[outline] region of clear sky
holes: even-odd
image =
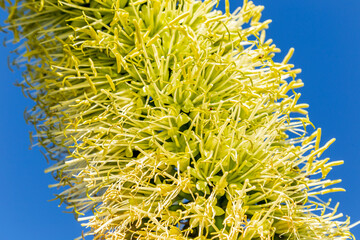
[[[352,222],[360,220],[360,143],[359,139],[360,135],[360,79],[359,75],[360,67],[360,0],[355,0],[255,0],[254,3],[265,5],[263,20],[268,19],[274,20],[267,32],[267,38],[272,38],[277,46],[282,49],[278,59],[282,59],[290,47],[296,48],[291,62],[304,71],[299,76],[306,86],[299,90],[302,94],[301,101],[310,104],[309,115],[312,122],[323,130],[323,144],[334,136],[337,140],[324,154],[334,160],[345,160],[345,165],[334,168],[328,177],[335,179],[342,178],[343,182],[337,186],[347,188],[347,192],[328,195],[335,202],[340,201],[339,212],[352,216]],[[28,133],[31,129],[24,121],[23,114],[25,107],[30,107],[32,103],[22,95],[21,89],[13,85],[16,79],[21,80],[21,73],[15,69],[13,73],[8,69],[7,58],[10,48],[0,47],[0,71],[2,80],[0,82],[0,107],[2,111],[0,119],[0,147],[1,157],[0,180],[1,192],[0,203],[1,208],[0,227],[1,231],[0,238],[4,240],[63,240],[78,237],[82,229],[71,214],[61,213],[65,208],[58,208],[59,201],[48,202],[56,191],[46,186],[54,182],[50,174],[44,174],[44,169],[48,166],[38,147],[29,151],[30,143]],[[351,231],[360,239],[360,225]],[[231,3],[233,11],[242,1],[233,1]],[[2,10],[0,20],[4,20],[5,14]],[[0,40],[4,39],[5,34],[0,34]]]

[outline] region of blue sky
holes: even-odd
[[[337,0],[254,0],[255,4],[265,4],[263,19],[273,19],[266,36],[273,39],[275,44],[283,50],[278,59],[282,59],[290,47],[295,47],[295,53],[291,62],[304,71],[299,76],[306,85],[300,90],[302,94],[301,101],[310,104],[309,115],[314,124],[323,130],[323,144],[334,136],[337,140],[324,155],[334,160],[345,160],[345,165],[334,168],[329,177],[335,179],[342,178],[343,182],[337,186],[346,188],[347,192],[328,195],[335,202],[340,201],[339,212],[352,216],[352,222],[360,220],[360,205],[358,201],[360,194],[360,128],[359,124],[360,112],[360,79],[359,75],[360,65],[360,30],[360,0],[341,1]],[[53,197],[54,189],[48,189],[47,184],[55,183],[50,174],[43,174],[47,164],[38,148],[29,151],[30,143],[28,133],[31,129],[25,122],[23,118],[24,109],[31,106],[31,102],[22,95],[21,89],[14,86],[14,81],[22,79],[19,71],[12,72],[8,69],[7,58],[10,48],[0,47],[0,70],[2,77],[0,84],[0,108],[2,112],[0,122],[2,136],[0,140],[1,163],[0,178],[1,193],[0,204],[2,206],[0,224],[2,230],[1,239],[8,240],[28,239],[33,240],[56,240],[73,239],[81,234],[81,228],[72,215],[63,213],[64,208],[58,208],[58,201],[48,202]],[[360,239],[360,225],[351,231]],[[232,9],[243,1],[231,1]],[[4,20],[5,14],[1,11],[0,20]],[[0,34],[0,40],[4,38],[5,34]]]

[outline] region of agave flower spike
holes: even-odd
[[[6,28],[13,32],[15,42],[19,42],[17,64],[24,69],[24,80],[20,85],[35,104],[27,113],[27,121],[34,125],[36,132],[33,137],[46,151],[46,156],[55,163],[45,171],[53,174],[58,183],[50,185],[63,190],[56,198],[66,204],[88,230],[80,239],[91,235],[95,239],[168,239],[261,240],[280,239],[329,240],[355,239],[350,232],[350,218],[344,220],[328,202],[323,201],[321,195],[344,190],[333,186],[341,181],[326,179],[330,169],[344,162],[320,157],[335,139],[321,145],[321,129],[316,129],[309,119],[306,109],[308,105],[300,102],[300,93],[295,91],[304,84],[297,76],[301,71],[289,63],[294,51],[292,47],[281,63],[272,58],[280,51],[264,33],[272,20],[261,21],[262,6],[257,6],[251,1],[244,0],[243,5],[231,14],[229,1],[225,0],[225,13],[214,8],[220,2],[212,0],[17,0],[13,3],[0,3],[9,12]]]

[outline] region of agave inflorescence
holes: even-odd
[[[327,187],[340,181],[324,179],[332,167],[343,162],[319,158],[333,140],[320,147],[321,130],[317,129],[308,135],[306,126],[312,125],[307,116],[306,104],[298,104],[299,94],[294,90],[304,85],[296,76],[300,71],[288,63],[293,52],[292,48],[281,63],[272,61],[274,54],[279,51],[270,39],[266,40],[265,31],[270,21],[260,22],[262,7],[245,0],[242,7],[230,14],[227,0],[225,13],[214,9],[217,1],[172,0],[20,0],[6,7],[9,13],[7,28],[12,30],[16,41],[23,40],[16,63],[26,67],[22,86],[25,92],[36,104],[28,113],[27,118],[36,128],[36,140],[47,150],[47,156],[57,162],[46,171],[53,173],[58,183],[51,186],[65,188],[57,197],[69,207],[90,230],[85,235],[93,235],[95,239],[345,239],[352,238],[348,219],[344,222],[337,220],[341,215],[316,196],[343,189]],[[90,211],[91,215],[81,216]]]

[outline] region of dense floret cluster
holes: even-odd
[[[300,71],[288,63],[293,52],[292,48],[281,63],[272,59],[279,49],[264,35],[270,21],[260,21],[262,7],[247,1],[232,14],[227,0],[225,14],[215,9],[216,0],[20,0],[7,6],[9,14],[7,28],[13,31],[15,40],[22,43],[16,51],[20,54],[15,63],[25,68],[23,90],[36,104],[27,114],[27,120],[35,126],[34,138],[46,151],[47,157],[56,162],[47,171],[52,172],[58,183],[52,186],[64,189],[57,197],[71,209],[89,230],[85,235],[92,235],[96,239],[213,239],[247,240],[294,239],[320,240],[350,239],[349,219],[343,222],[336,219],[342,216],[316,196],[343,189],[327,187],[340,181],[324,179],[332,167],[343,162],[320,158],[322,153],[334,140],[320,146],[321,129],[307,131],[311,124],[306,111],[307,104],[298,103],[300,95],[294,90],[304,85],[296,76]]]

